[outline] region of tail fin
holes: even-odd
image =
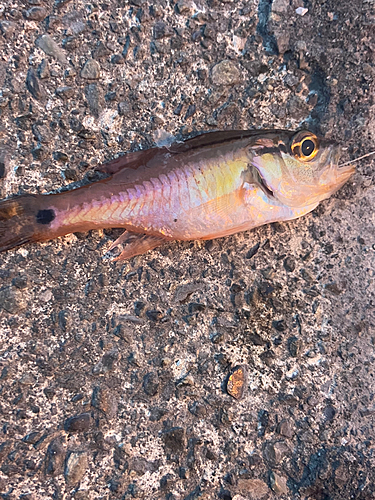
[[[43,227],[39,227],[37,219],[39,212],[46,212],[40,209],[42,204],[40,199],[42,195],[24,195],[6,200],[0,201],[0,251],[4,251],[34,241],[38,241],[43,239]]]

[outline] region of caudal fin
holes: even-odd
[[[40,201],[41,196],[24,195],[6,200],[0,201],[0,251],[8,250],[33,241],[44,239],[41,229],[38,227],[37,218],[38,213],[44,211],[40,209],[41,202]]]

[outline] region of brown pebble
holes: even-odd
[[[82,452],[68,452],[66,461],[65,465],[65,469],[64,473],[66,482],[70,485],[77,484],[81,480],[87,469],[88,465],[88,458],[86,453]]]
[[[118,407],[117,406],[117,402],[115,396],[107,388],[103,388],[99,386],[95,386],[93,390],[91,402],[91,405],[95,408],[103,412],[108,418],[112,418],[116,415]]]
[[[288,493],[287,483],[287,479],[283,476],[281,476],[271,471],[270,476],[270,484],[273,491],[277,494],[284,494],[284,495]]]
[[[241,399],[243,396],[247,375],[245,366],[238,366],[234,368],[229,376],[227,384],[227,393],[236,399]]]
[[[270,491],[266,483],[261,480],[257,479],[239,479],[237,485],[240,494],[246,495],[246,499],[251,500],[261,500],[269,497]]]
[[[45,460],[45,474],[55,476],[61,475],[63,469],[65,449],[64,448],[61,437],[57,437],[51,441],[47,449]]]
[[[214,66],[211,71],[211,80],[214,85],[231,86],[238,84],[241,80],[241,74],[237,66],[233,61],[229,60],[223,60]]]
[[[42,7],[40,7],[36,6],[31,8],[25,12],[25,17],[29,20],[36,21],[40,21],[45,18],[46,14],[46,10]]]
[[[276,431],[279,434],[288,438],[292,438],[294,434],[294,431],[290,422],[286,420],[282,420],[278,425]]]
[[[71,417],[64,421],[64,429],[68,432],[84,432],[88,430],[90,426],[91,422],[91,415],[88,413],[82,413],[82,414]]]

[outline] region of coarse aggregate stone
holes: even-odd
[[[3,499],[132,499],[201,500],[285,499],[334,500],[375,498],[374,306],[375,238],[374,230],[375,162],[369,158],[359,162],[356,173],[343,189],[308,216],[288,223],[277,223],[215,241],[172,243],[126,262],[112,263],[101,258],[120,230],[88,231],[0,254],[0,492]],[[78,0],[0,0],[0,198],[22,193],[39,193],[71,188],[100,178],[94,167],[121,154],[214,129],[287,128],[307,127],[343,144],[345,161],[375,149],[375,3],[371,0],[312,1],[286,0],[107,0],[101,3]]]

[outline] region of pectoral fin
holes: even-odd
[[[114,241],[107,252],[105,257],[109,258],[115,261],[127,260],[137,255],[140,255],[161,245],[167,241],[166,239],[160,236],[149,235],[133,233],[126,230],[118,239]]]

